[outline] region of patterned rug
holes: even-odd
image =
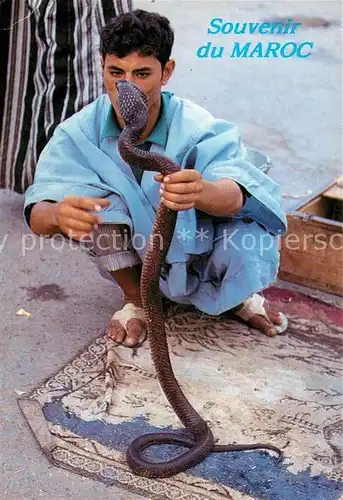
[[[154,374],[147,344],[135,351],[122,347],[116,347],[102,337],[97,339],[83,352],[29,395],[19,399],[19,404],[40,445],[52,463],[78,473],[140,494],[150,499],[167,500],[177,499],[184,500],[264,499],[277,500],[339,500],[343,490],[340,475],[342,463],[342,352],[342,311],[335,306],[293,291],[273,287],[263,294],[279,306],[289,317],[289,330],[276,338],[269,338],[230,317],[209,317],[189,308],[174,306],[168,310],[167,326],[173,366],[178,380],[191,402],[210,424],[215,436],[220,443],[269,442],[284,449],[285,459],[278,466],[272,453],[260,451],[212,454],[202,463],[187,472],[166,480],[150,480],[132,475],[125,461],[125,449],[137,435],[161,429],[179,429],[180,424],[163,395]],[[181,451],[165,447],[154,449],[155,458],[159,460]]]

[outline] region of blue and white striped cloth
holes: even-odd
[[[103,92],[99,47],[99,31],[109,20],[119,14],[132,10],[131,0],[1,0],[0,5],[0,62],[2,70],[0,75],[0,187],[23,193],[33,181],[36,164],[40,153],[52,135],[57,125],[95,99]]]

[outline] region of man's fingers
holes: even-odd
[[[110,205],[110,201],[106,199],[102,198],[95,198],[80,196],[66,196],[63,201],[64,202],[76,208],[79,208],[85,210],[97,210],[99,206],[100,208]]]
[[[182,170],[166,176],[164,178],[164,183],[172,184],[179,183],[187,182],[198,181],[201,179],[201,174],[197,170],[187,169],[182,169]]]
[[[203,184],[200,182],[184,182],[182,183],[171,183],[163,184],[164,193],[165,192],[177,193],[182,194],[195,193],[199,193],[201,192],[203,188]]]
[[[163,180],[163,175],[161,174],[157,174],[154,176],[154,180],[158,182],[162,182]]]
[[[59,212],[59,216],[64,218],[68,218],[88,223],[94,225],[101,222],[101,216],[94,215],[85,210],[77,208],[66,203],[60,205]]]
[[[164,192],[162,197],[163,199],[164,200],[182,205],[187,204],[194,203],[197,199],[197,194],[187,194],[189,195],[173,193],[168,192]]]

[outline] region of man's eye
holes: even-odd
[[[122,75],[122,73],[117,71],[110,71],[110,74],[113,76],[117,76],[117,77]]]
[[[149,74],[149,73],[142,72],[139,72],[135,74],[140,78],[145,78],[150,75]]]

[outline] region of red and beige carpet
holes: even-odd
[[[154,373],[147,343],[135,353],[131,350],[108,343],[104,337],[98,338],[84,351],[18,403],[44,451],[53,464],[156,500],[222,500],[226,499],[311,500],[338,500],[343,492],[340,474],[343,456],[342,445],[342,309],[300,293],[279,288],[270,288],[264,294],[287,314],[290,323],[287,333],[270,339],[233,318],[204,316],[192,309],[176,306],[169,309],[167,320],[170,350],[175,374],[190,401],[209,423],[219,443],[268,442],[284,449],[285,460],[277,466],[274,454],[261,451],[213,454],[197,467],[167,480],[150,480],[133,475],[126,464],[125,453],[127,446],[136,436],[159,429],[179,429],[180,424],[162,393]],[[156,461],[165,458],[176,451],[165,447],[156,450]]]

